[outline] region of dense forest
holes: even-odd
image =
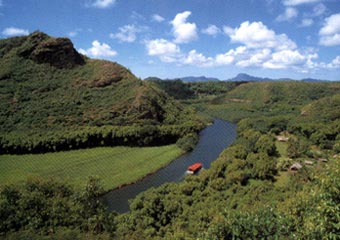
[[[98,197],[104,192],[99,179],[91,177],[81,190],[67,183],[51,179],[30,179],[22,183],[0,187],[0,238],[9,239],[339,239],[340,235],[340,166],[340,83],[310,83],[293,81],[281,82],[248,82],[236,83],[230,82],[184,83],[180,81],[163,82],[154,78],[146,81],[133,80],[139,87],[130,95],[137,94],[141,87],[165,97],[164,119],[140,117],[141,112],[132,113],[134,125],[119,125],[116,118],[100,118],[105,124],[94,124],[93,119],[80,123],[63,121],[50,123],[53,131],[70,129],[84,133],[91,130],[112,132],[119,131],[129,132],[130,127],[142,127],[151,139],[157,131],[170,133],[178,131],[190,138],[189,131],[201,129],[195,127],[205,122],[194,114],[197,110],[207,116],[223,119],[237,123],[238,136],[233,145],[223,151],[209,169],[201,170],[199,174],[186,177],[182,182],[166,184],[143,192],[130,202],[130,212],[122,214],[107,212]],[[8,110],[15,113],[10,114],[1,109],[2,119],[10,116],[7,128],[20,127],[30,140],[29,129],[35,126],[33,119],[20,116],[35,116],[25,108],[25,101],[19,98],[20,108],[14,112],[15,104]],[[7,90],[12,83],[2,69],[1,91]],[[82,100],[78,110],[86,109],[87,104],[98,104],[97,110],[105,103]],[[94,95],[100,91],[105,97],[105,92],[101,87],[82,86]],[[0,53],[6,56],[20,50],[10,50],[3,39],[1,44],[7,46]],[[9,100],[18,92],[1,92],[1,98]],[[94,141],[113,141],[98,134]],[[0,139],[8,144],[10,132]],[[129,113],[120,113],[116,117],[123,116],[130,119]],[[57,104],[56,95],[48,102]],[[58,90],[68,92],[71,85]],[[28,79],[17,85],[28,84]],[[112,92],[115,87],[105,86]],[[27,41],[20,38],[15,41]],[[169,135],[159,134],[165,138]],[[93,61],[82,58],[86,62]]]
[[[204,127],[207,121],[197,116],[192,108],[184,107],[154,85],[136,78],[129,70],[116,63],[100,60],[90,59],[80,54],[74,49],[71,41],[66,38],[53,38],[41,32],[34,32],[28,36],[5,39],[0,40],[0,152],[7,153],[45,152],[97,146],[128,145],[139,146],[174,143],[178,139],[189,133],[197,132]]]

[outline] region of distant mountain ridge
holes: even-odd
[[[270,78],[263,78],[249,75],[245,73],[239,73],[238,75],[233,78],[232,78],[227,81],[258,81],[256,82],[265,81],[296,81],[313,82],[322,82],[327,81],[329,80],[325,80],[310,78],[306,78],[298,80],[296,80],[289,78],[280,78],[276,79]]]
[[[305,78],[297,80],[296,79],[286,78],[277,78],[277,79],[265,77],[260,77],[254,76],[244,73],[239,73],[234,77],[226,80],[222,80],[218,78],[202,76],[189,76],[170,79],[162,79],[155,77],[151,77],[144,79],[147,80],[151,79],[166,80],[180,80],[184,82],[200,82],[221,81],[233,81],[238,82],[247,81],[245,82],[252,81],[256,82],[273,81],[294,81],[315,82],[323,82],[328,81],[330,80],[325,80],[310,78]]]
[[[184,82],[202,82],[217,81],[221,81],[217,78],[210,77],[200,76],[197,77],[193,76],[187,76],[189,77],[184,77],[178,78]]]
[[[233,78],[226,80],[229,81],[255,81],[259,82],[264,81],[295,81],[314,82],[324,82],[329,80],[325,80],[310,78],[306,78],[298,80],[293,79],[289,78],[280,78],[276,79],[270,78],[265,77],[265,78],[249,75],[245,73],[239,73],[238,75]]]

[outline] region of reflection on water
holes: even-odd
[[[235,140],[236,136],[236,125],[228,122],[217,119],[215,119],[214,123],[203,130],[200,134],[199,142],[193,151],[180,157],[164,168],[136,183],[111,191],[104,196],[103,199],[110,211],[114,210],[120,213],[129,211],[128,200],[134,198],[137,194],[150,188],[159,186],[166,182],[177,182],[183,179],[186,175],[187,167],[196,162],[202,163],[205,169],[209,168],[211,163],[218,157],[221,152]]]

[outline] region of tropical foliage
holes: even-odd
[[[188,84],[190,98],[182,97],[184,103],[193,106],[209,115],[238,122],[238,137],[232,146],[223,151],[209,169],[203,170],[197,175],[189,176],[179,183],[169,183],[143,192],[130,202],[130,212],[122,214],[108,213],[98,198],[103,189],[96,178],[90,178],[84,189],[75,189],[70,185],[52,180],[29,180],[21,184],[0,187],[0,235],[7,239],[17,239],[28,236],[32,238],[95,239],[108,238],[121,239],[340,239],[340,194],[340,160],[339,83],[307,83],[290,81],[232,84],[224,90],[220,91],[224,83],[208,83],[217,88],[210,94],[203,85]],[[51,128],[64,134],[70,129],[74,132],[98,131],[99,137],[94,137],[95,141],[101,139],[112,143],[118,137],[128,137],[128,141],[143,139],[149,145],[155,136],[167,139],[170,135],[179,145],[191,147],[196,137],[191,133],[199,130],[199,121],[190,114],[182,114],[185,108],[173,101],[162,97],[150,98],[148,94],[136,99],[142,91],[153,92],[155,96],[168,96],[163,92],[173,88],[167,83],[162,92],[154,84],[132,80],[118,80],[132,85],[131,99],[120,95],[120,104],[129,107],[127,112],[115,104],[114,118],[105,117],[106,101],[93,103],[92,93],[104,99],[107,93],[111,97],[117,83],[106,85],[106,78],[99,80],[86,74],[84,82],[78,79],[74,84],[88,90],[91,97],[79,103],[80,118],[75,122],[66,116],[75,116],[73,111],[57,122],[51,122]],[[2,68],[0,85],[5,106],[1,112],[9,122],[2,120],[10,130],[2,129],[5,134],[1,141],[9,144],[8,138],[15,132],[14,126],[27,133],[31,127],[34,131],[40,129],[32,116],[43,114],[24,105],[27,96],[14,91],[15,87],[28,81],[13,80],[14,73],[5,74]],[[29,45],[24,38],[15,38],[12,43],[0,42],[5,46],[0,53],[6,59],[20,49],[15,48],[19,43],[23,46]],[[23,51],[20,60],[25,66],[40,57],[45,46],[37,48],[32,56],[30,51]],[[65,64],[70,71],[80,71],[88,66],[90,60],[84,59],[84,63],[77,61]],[[88,119],[82,110],[88,104],[96,106]],[[86,94],[80,89],[65,97]],[[69,88],[55,88],[67,93],[72,85],[65,85]],[[49,103],[62,104],[56,94],[54,100]],[[39,117],[43,126],[49,122],[43,117]],[[149,112],[143,106],[149,106],[156,111]],[[63,106],[58,110],[71,111]],[[177,141],[176,132],[183,138]],[[60,66],[53,66],[56,74]],[[21,83],[9,88],[13,82]],[[165,103],[154,105],[156,100]],[[73,105],[73,100],[64,102]],[[122,136],[115,132],[123,131]],[[143,137],[134,136],[135,132]],[[121,129],[115,126],[127,126]],[[184,83],[176,82],[176,86]],[[24,56],[30,56],[28,61]]]
[[[88,59],[76,52],[70,40],[61,38],[52,38],[41,32],[35,32],[28,36],[5,39],[0,40],[0,146],[0,153],[20,153],[56,151],[106,145],[133,145],[141,146],[174,143],[181,137],[191,132],[197,132],[205,126],[204,121],[198,117],[192,109],[184,107],[169,97],[151,83],[139,80],[127,69],[116,63],[105,61]]]

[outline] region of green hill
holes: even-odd
[[[31,152],[40,152],[103,145],[152,145],[173,142],[187,132],[197,131],[203,127],[202,123],[197,117],[192,110],[183,107],[172,99],[165,93],[150,83],[145,83],[136,77],[127,69],[116,63],[107,61],[90,59],[80,54],[75,50],[71,41],[66,38],[53,38],[41,32],[34,32],[28,36],[0,39],[0,151],[12,153]]]
[[[199,104],[196,106],[203,110],[210,115],[226,119],[236,122],[244,118],[249,117],[288,115],[288,114],[299,115],[303,107],[313,101],[329,96],[338,94],[340,85],[339,83],[312,83],[295,81],[283,82],[255,82],[244,83],[236,87],[230,91],[214,98],[207,103]]]
[[[262,82],[260,83],[245,83],[234,87],[225,93],[200,94],[200,99],[185,99],[188,104],[192,102],[206,111],[221,116],[226,119],[245,117],[238,121],[238,137],[232,145],[222,152],[210,168],[201,170],[198,175],[191,175],[176,183],[168,183],[156,188],[151,188],[143,192],[130,202],[130,212],[123,214],[109,213],[95,201],[100,192],[100,184],[91,178],[85,190],[70,190],[68,184],[42,180],[28,181],[24,184],[4,187],[0,194],[0,234],[11,239],[18,239],[22,236],[30,236],[35,239],[42,239],[48,236],[64,239],[72,237],[82,239],[97,233],[92,239],[339,239],[340,175],[340,156],[339,83]],[[59,191],[64,189],[68,190],[68,194]],[[196,89],[208,89],[202,85]]]

